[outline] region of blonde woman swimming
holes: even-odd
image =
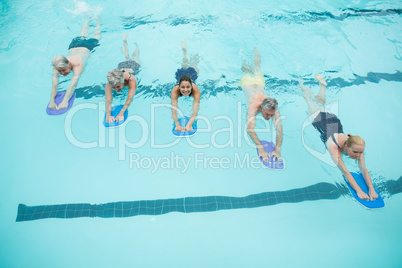
[[[341,123],[337,116],[325,110],[324,107],[326,103],[325,98],[325,91],[327,84],[321,75],[316,74],[315,78],[318,80],[320,87],[320,91],[316,96],[300,82],[301,88],[304,94],[303,95],[308,105],[310,114],[314,120],[312,124],[321,134],[321,139],[327,147],[332,159],[343,174],[351,186],[356,192],[359,198],[365,200],[373,200],[378,198],[378,196],[374,189],[370,175],[367,170],[364,157],[365,143],[363,139],[359,136],[355,136],[350,134],[346,135],[343,132],[343,128]],[[359,167],[369,190],[369,195],[363,192],[356,182],[351,174],[347,169],[342,159],[342,155],[346,155],[353,159],[357,159]]]

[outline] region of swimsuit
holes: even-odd
[[[325,145],[329,137],[332,137],[333,141],[337,145],[339,149],[341,149],[339,145],[336,141],[334,137],[335,132],[336,133],[343,133],[343,127],[339,119],[334,114],[326,112],[320,112],[316,117],[313,122],[312,125],[320,132],[321,136],[321,139]]]
[[[193,67],[189,67],[187,68],[181,68],[177,70],[175,76],[178,84],[179,82],[179,81],[183,76],[187,76],[191,79],[194,84],[195,82],[198,77],[198,75],[196,71]]]
[[[129,77],[128,80],[130,80],[130,79],[133,74],[129,72],[127,73],[129,73]],[[122,70],[123,74],[125,71],[126,70]]]
[[[136,61],[132,60],[127,60],[129,61],[126,61],[119,63],[117,68],[120,70],[124,71],[128,71],[130,74],[134,75],[138,74],[139,71],[141,66]]]
[[[241,78],[239,85],[239,87],[242,87],[246,85],[260,85],[265,86],[265,83],[264,76],[261,72],[257,72],[253,74],[247,73]]]
[[[90,51],[92,51],[95,47],[99,45],[99,40],[94,38],[87,39],[83,36],[79,36],[75,38],[74,38],[70,44],[68,49],[82,47],[86,48]]]

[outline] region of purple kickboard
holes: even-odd
[[[74,93],[70,99],[68,105],[69,106],[65,109],[59,110],[55,110],[49,109],[47,106],[46,113],[49,115],[59,115],[63,114],[69,110],[72,106],[75,99],[75,91]],[[55,102],[58,106],[62,101],[66,93],[66,91],[60,91],[62,92],[58,92],[55,97]]]
[[[283,161],[279,162],[277,160],[273,161],[273,157],[271,155],[268,160],[268,162],[262,160],[262,158],[260,158],[260,160],[264,165],[265,166],[270,169],[283,169],[284,167],[284,163]],[[269,142],[262,140],[260,141],[263,146],[264,150],[269,154],[275,150],[275,145],[273,142]],[[257,150],[257,155],[258,153],[258,148]]]

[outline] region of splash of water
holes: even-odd
[[[102,7],[98,6],[91,6],[85,2],[75,1],[77,0],[74,1],[75,7],[75,9],[70,9],[64,8],[67,12],[72,14],[81,16],[85,18],[92,19],[98,18],[103,9]]]

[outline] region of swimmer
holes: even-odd
[[[194,82],[195,82],[198,76],[198,70],[197,66],[199,59],[198,55],[193,55],[188,61],[187,55],[186,40],[181,43],[183,54],[183,58],[181,68],[177,70],[175,75],[176,77],[177,83],[172,90],[171,95],[172,115],[175,125],[175,131],[179,131],[184,132],[193,131],[193,124],[197,115],[199,108],[200,96],[200,92],[198,88]],[[190,96],[194,98],[193,105],[193,112],[186,126],[184,127],[181,126],[177,118],[178,102],[178,98],[182,96],[186,97]]]
[[[312,124],[321,133],[321,139],[327,147],[332,159],[348,181],[351,186],[356,192],[359,198],[365,200],[373,200],[379,198],[372,184],[372,181],[365,165],[364,153],[365,143],[363,139],[359,136],[355,136],[350,134],[346,135],[343,132],[343,127],[337,116],[325,110],[324,107],[326,103],[325,96],[325,91],[327,84],[323,77],[317,74],[315,77],[319,82],[320,90],[316,96],[308,89],[304,86],[303,81],[299,83],[304,94],[303,95],[308,105],[309,111],[314,120]],[[369,190],[369,195],[363,192],[347,169],[342,159],[342,154],[346,155],[353,159],[357,159],[359,167]]]
[[[106,109],[106,123],[111,123],[114,121],[118,122],[124,119],[124,113],[129,107],[136,92],[137,86],[137,82],[134,75],[137,75],[140,70],[141,65],[141,61],[139,59],[139,48],[136,42],[135,44],[136,48],[130,59],[128,49],[127,38],[128,34],[123,34],[122,37],[123,38],[124,54],[126,61],[120,62],[118,65],[117,69],[114,69],[108,72],[107,77],[108,82],[105,87]],[[118,115],[114,118],[111,114],[112,102],[113,98],[112,91],[121,92],[124,86],[128,86],[129,88],[127,99],[123,107]]]
[[[281,162],[282,129],[280,114],[278,108],[278,104],[276,100],[268,96],[264,91],[265,81],[263,75],[260,70],[260,66],[261,58],[258,50],[254,48],[254,71],[252,68],[246,61],[243,60],[242,69],[245,73],[239,84],[246,96],[248,108],[247,113],[247,132],[257,147],[259,156],[261,158],[265,161],[268,161],[269,157],[271,156]],[[256,120],[256,115],[260,112],[264,119],[268,120],[272,118],[277,133],[275,150],[270,155],[266,152],[256,134],[255,130]]]
[[[100,20],[97,18],[97,25],[94,31],[94,35],[92,38],[88,38],[89,20],[85,21],[82,26],[80,36],[73,39],[69,46],[69,55],[66,57],[62,55],[55,56],[52,60],[53,72],[52,86],[50,102],[48,106],[49,109],[56,110],[64,109],[68,107],[68,103],[74,92],[80,77],[84,69],[84,66],[90,55],[90,53],[98,44],[101,37],[100,24]],[[56,106],[55,97],[57,93],[57,88],[59,79],[58,76],[60,74],[66,77],[72,70],[73,74],[71,79],[71,83],[67,90],[64,98],[60,104]]]

